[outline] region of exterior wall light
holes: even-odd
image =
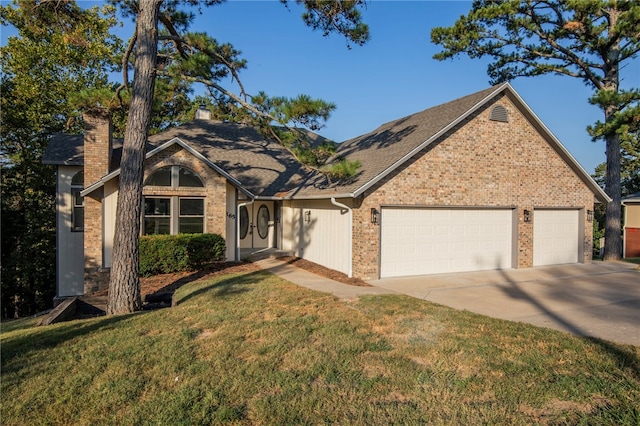
[[[379,211],[374,208],[371,208],[371,223],[374,224],[378,224],[379,218]]]
[[[311,211],[309,210],[304,213],[304,222],[306,223],[310,223],[311,219]]]
[[[587,221],[589,222],[593,222],[594,216],[594,212],[591,210],[587,210]]]
[[[525,209],[524,211],[523,218],[525,223],[527,223],[531,222],[531,211]]]

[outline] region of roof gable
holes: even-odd
[[[414,156],[471,115],[489,104],[499,95],[506,95],[553,148],[591,190],[599,201],[606,202],[609,198],[559,141],[539,119],[507,82],[449,102],[385,124],[371,132],[345,142],[341,145],[334,156],[329,160],[329,164],[343,158],[349,161],[359,161],[362,165],[355,176],[332,184],[321,174],[312,174],[302,186],[289,193],[290,198],[318,198],[339,195],[349,197],[357,197],[408,161]]]

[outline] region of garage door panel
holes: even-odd
[[[381,227],[381,277],[430,274],[502,268],[510,268],[512,264],[512,209],[493,210],[473,209],[439,209],[383,208]],[[410,231],[398,234],[399,229]]]
[[[577,263],[579,255],[579,214],[578,210],[534,210],[533,233],[534,252],[533,261],[534,266],[573,263]]]

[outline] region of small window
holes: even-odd
[[[171,234],[171,198],[150,198],[146,197],[144,201],[144,217],[143,234],[147,235],[152,234]]]
[[[178,225],[179,233],[203,233],[204,227],[204,199],[197,199],[181,198],[179,201],[180,205],[179,210],[179,221]]]
[[[201,179],[195,172],[185,167],[177,166],[166,166],[155,171],[149,176],[145,182],[145,185],[151,186],[170,187],[204,187],[203,181]]]
[[[82,170],[73,176],[71,182],[71,196],[72,200],[71,223],[71,230],[75,232],[79,232],[84,230],[84,198],[79,193],[83,190],[84,180],[84,176]]]
[[[203,182],[196,173],[191,170],[184,167],[180,167],[179,170],[178,186],[183,187],[204,187]]]
[[[150,175],[146,180],[145,185],[154,186],[158,186],[171,187],[171,177],[172,167],[168,166],[157,170]]]
[[[241,206],[239,211],[240,215],[240,225],[239,223],[240,229],[240,238],[243,239],[247,237],[249,226],[249,219],[248,210],[245,206]]]
[[[267,238],[268,234],[268,225],[270,218],[269,210],[266,205],[261,205],[258,211],[257,222],[257,227],[258,233],[261,239]]]

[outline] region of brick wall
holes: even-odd
[[[531,267],[533,263],[533,222],[523,223],[523,211],[544,207],[564,207],[593,209],[594,195],[506,96],[501,95],[446,134],[366,192],[353,212],[353,271],[355,276],[366,279],[378,279],[380,228],[370,223],[370,208],[385,205],[445,206],[478,206],[515,207],[517,211],[517,268]],[[509,123],[489,121],[489,112],[495,103],[504,106],[509,114]],[[586,214],[584,221],[584,261],[589,262],[591,258],[592,223],[586,222]]]
[[[85,197],[84,202],[85,215],[84,220],[84,290],[86,295],[108,286],[109,276],[108,271],[103,270],[102,241],[103,230],[102,211],[102,195],[100,191],[91,196]],[[109,173],[109,162],[112,150],[112,125],[109,113],[104,109],[94,109],[83,115],[84,125],[84,184],[85,188]]]

